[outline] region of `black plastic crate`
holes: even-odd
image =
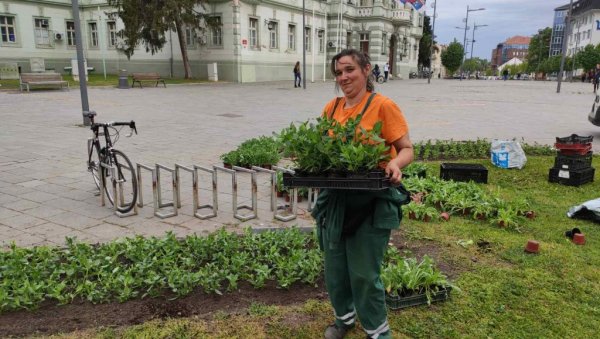
[[[590,168],[592,163],[592,153],[591,151],[584,155],[570,155],[558,154],[555,159],[555,163],[554,168],[566,170],[576,170]]]
[[[418,294],[405,297],[397,296],[391,296],[386,293],[385,299],[388,307],[393,310],[401,309],[414,306],[426,304],[428,303],[427,296],[424,294]],[[448,299],[451,291],[451,287],[444,287],[446,288],[441,288],[437,291],[431,293],[431,303],[436,302],[443,301]]]
[[[576,134],[572,134],[571,136],[565,137],[556,137],[556,143],[563,144],[587,144],[592,142],[593,140],[593,136],[580,136]]]
[[[299,187],[321,188],[330,189],[374,190],[383,190],[392,186],[384,171],[373,171],[366,173],[350,173],[337,175],[325,174],[321,176],[317,175],[308,175],[283,173],[283,185],[290,188]]]
[[[576,170],[565,170],[558,168],[551,168],[549,171],[549,182],[558,183],[569,186],[579,186],[593,181],[594,179],[595,169],[592,167],[584,169]]]
[[[454,163],[442,163],[440,166],[440,178],[444,180],[450,180],[467,182],[471,180],[478,183],[487,183],[488,177],[488,171],[486,167],[480,164]]]

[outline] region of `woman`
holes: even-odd
[[[294,74],[294,87],[296,88],[300,88],[301,86],[301,78],[300,67],[300,63],[298,60],[293,70]]]
[[[325,329],[325,339],[343,338],[350,329],[354,327],[356,315],[370,338],[392,338],[387,321],[384,286],[381,281],[380,272],[384,253],[388,245],[391,230],[399,227],[401,216],[401,205],[408,202],[408,193],[400,186],[379,191],[322,190],[312,214],[316,221],[320,247],[324,251],[326,287],[334,310],[335,323]],[[332,58],[331,70],[336,80],[336,88],[341,89],[344,95],[329,102],[322,113],[344,124],[349,118],[362,114],[360,126],[369,131],[379,121],[383,122],[382,137],[390,147],[391,160],[382,166],[393,185],[399,185],[402,177],[401,169],[413,160],[413,148],[409,137],[407,124],[398,106],[389,98],[374,93],[370,60],[363,52],[351,49],[344,50]]]

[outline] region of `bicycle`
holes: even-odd
[[[104,189],[109,202],[114,205],[114,199],[112,191],[106,184],[108,176],[117,183],[118,191],[118,204],[115,209],[122,213],[127,213],[133,209],[137,199],[138,189],[137,177],[134,166],[125,154],[113,147],[119,139],[120,129],[115,128],[118,126],[129,126],[132,132],[126,137],[131,137],[135,131],[137,135],[137,129],[134,121],[122,122],[94,123],[95,112],[89,112],[88,116],[91,122],[91,127],[94,137],[88,140],[88,162],[87,160],[88,171],[92,173],[93,179],[98,190]],[[105,145],[103,148],[100,142],[100,136],[104,136],[105,141]],[[110,134],[111,130],[113,131],[113,141]],[[114,172],[110,169],[115,168]]]

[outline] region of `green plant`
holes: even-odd
[[[410,164],[402,169],[403,178],[412,177],[426,177],[427,165],[421,162],[413,162]]]
[[[415,294],[426,294],[429,302],[431,301],[431,294],[441,288],[451,287],[459,291],[459,289],[448,281],[447,277],[436,268],[432,259],[428,255],[424,256],[421,262],[417,262],[416,258],[402,259],[397,250],[387,254],[388,259],[382,270],[381,276],[386,292],[392,296],[407,296]]]
[[[372,130],[367,131],[360,126],[361,117],[351,118],[343,125],[335,120],[325,117],[317,118],[315,123],[307,121],[297,126],[293,124],[281,131],[278,136],[282,146],[284,156],[289,157],[293,160],[295,166],[298,171],[308,173],[320,173],[330,171],[336,172],[340,171],[361,172],[372,170],[378,167],[379,163],[389,158],[389,146],[386,146],[384,140],[380,137],[382,126],[381,122],[376,123]]]
[[[270,166],[275,165],[280,161],[280,157],[279,153],[280,145],[277,139],[272,137],[262,136],[261,137],[250,139],[241,144],[234,150],[221,155],[221,159],[224,163],[235,166],[246,167],[248,168],[252,166]]]

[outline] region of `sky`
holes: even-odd
[[[492,51],[498,44],[515,35],[532,36],[545,27],[552,27],[555,8],[569,3],[569,0],[437,0],[435,28],[436,42],[444,44],[448,44],[455,39],[462,44],[464,37],[464,20],[467,10],[467,5],[471,9],[486,8],[482,11],[469,11],[468,24],[472,29],[473,24],[480,25],[489,25],[485,27],[478,27],[475,31],[475,47],[472,56],[490,60]],[[428,0],[426,5],[421,11],[425,9],[428,16],[433,16],[433,6],[434,0]],[[467,39],[471,40],[473,31],[467,30]],[[471,49],[470,42],[467,49],[467,57],[470,57]],[[458,25],[461,29],[454,28]]]

